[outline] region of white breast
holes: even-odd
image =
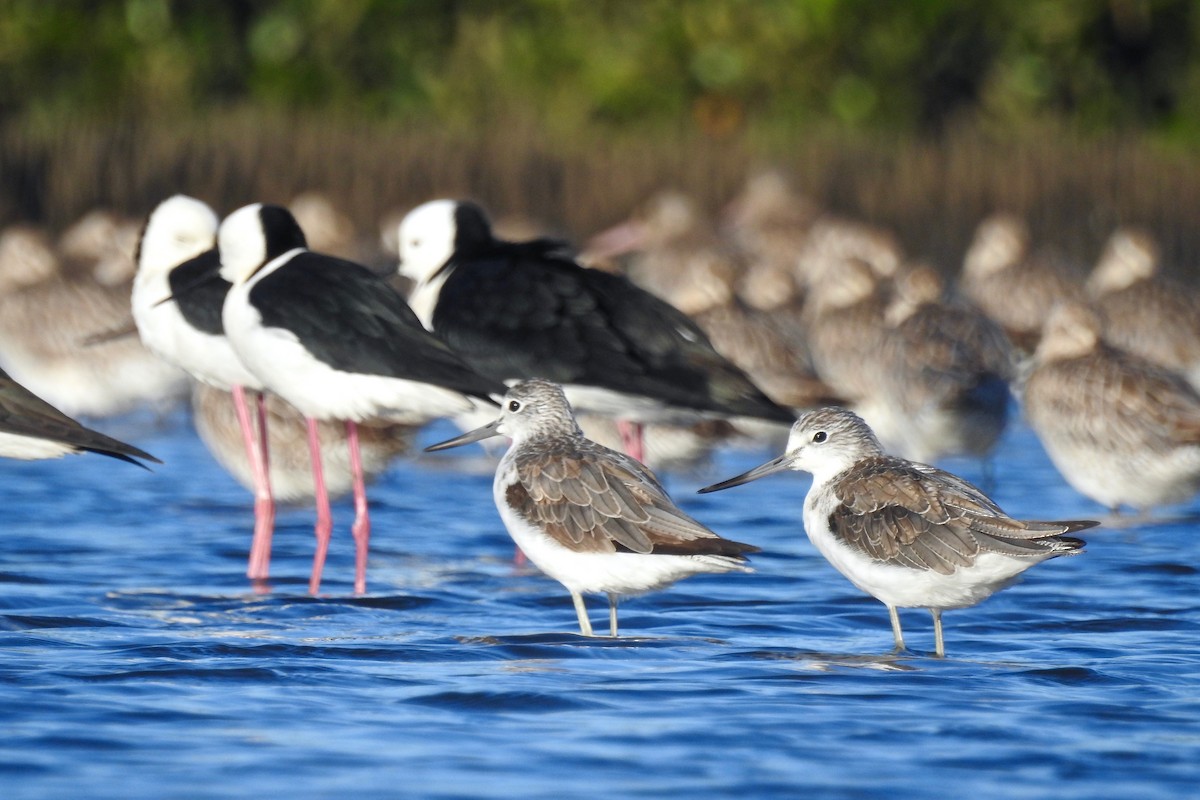
[[[164,360],[182,369],[199,381],[226,391],[237,385],[256,390],[262,388],[260,381],[244,367],[225,336],[208,334],[192,327],[184,318],[177,304],[171,301],[161,302],[171,294],[165,274],[149,277],[140,273],[134,283],[131,301],[133,314],[142,343],[151,351]]]
[[[804,522],[807,535],[819,552],[842,574],[859,589],[890,606],[950,609],[974,605],[1009,583],[1018,575],[1042,559],[1021,559],[993,553],[982,553],[970,567],[963,567],[948,575],[876,561],[836,539],[828,524],[829,516],[838,504],[835,494],[824,486],[813,485],[805,502]]]

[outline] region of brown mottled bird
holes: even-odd
[[[1105,343],[1096,313],[1080,304],[1066,304],[1054,310],[1035,354],[1035,364],[1024,385],[1023,400],[1025,413],[1056,467],[1076,490],[1114,511],[1124,504],[1141,510],[1189,499],[1200,489],[1200,395],[1181,375]]]
[[[1022,220],[1007,214],[996,214],[980,223],[964,260],[961,282],[963,293],[989,317],[1002,326],[1016,347],[1027,354],[1035,348],[1045,319],[1056,303],[1082,299],[1082,287],[1069,266],[1047,250],[1032,251],[1029,230]]]
[[[1183,374],[1194,387],[1200,388],[1200,303],[1194,290],[1161,276],[1159,249],[1153,238],[1143,231],[1122,227],[1111,236],[1097,265],[1088,279],[1086,288],[1093,306],[1100,312],[1105,340],[1116,347]]]
[[[941,611],[972,606],[1013,582],[1023,571],[1046,559],[1080,552],[1084,542],[1062,535],[1096,526],[1096,521],[1025,521],[1012,518],[976,487],[952,474],[927,465],[884,454],[878,439],[862,419],[846,409],[826,408],[806,413],[793,425],[785,454],[753,470],[701,490],[709,492],[736,486],[785,469],[809,472],[814,477],[802,513],[806,534],[820,553],[857,587],[887,605],[897,651],[905,649],[897,608],[923,607],[933,615],[937,657],[945,656]]]
[[[675,506],[653,474],[637,460],[584,438],[561,387],[548,381],[533,378],[514,385],[503,399],[500,417],[490,424],[426,449],[441,450],[498,435],[509,436],[513,442],[498,466],[493,487],[496,506],[509,533],[530,561],[569,590],[583,635],[592,636],[592,629],[581,594],[602,591],[610,600],[610,634],[617,636],[617,604],[619,595],[652,591],[698,573],[749,572],[744,556],[759,548],[722,538]]]
[[[1001,327],[968,304],[946,301],[941,277],[929,267],[917,266],[898,277],[886,316],[889,333],[884,337],[883,368],[878,376],[889,405],[897,409],[904,422],[896,428],[897,442],[885,442],[893,453],[920,461],[931,461],[947,455],[986,456],[1006,427],[1010,382],[1015,376],[1017,358]]]

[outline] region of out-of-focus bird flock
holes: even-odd
[[[1200,488],[1200,313],[1194,289],[1164,278],[1158,246],[1145,231],[1122,227],[1095,245],[1095,264],[1074,263],[1054,255],[1053,242],[1035,242],[1022,218],[1000,211],[980,221],[956,275],[940,272],[905,253],[892,231],[824,212],[813,199],[793,192],[785,173],[770,171],[753,174],[715,217],[706,216],[688,196],[668,189],[648,198],[618,226],[581,236],[575,244],[580,262],[594,269],[617,272],[689,315],[721,352],[778,404],[796,410],[839,403],[859,412],[892,453],[928,463],[963,455],[987,459],[1010,420],[1013,397],[1068,483],[1108,509],[1144,509],[1188,499]],[[142,222],[97,209],[57,235],[29,225],[12,225],[0,232],[0,365],[14,380],[68,415],[96,419],[144,408],[162,411],[189,403],[197,432],[219,463],[247,487],[253,480],[228,393],[195,381],[148,351],[133,332],[130,299]],[[332,199],[310,192],[289,203],[311,249],[370,264],[395,279],[399,209],[377,224],[345,217]],[[732,418],[645,427],[645,462],[655,470],[697,469],[717,445],[782,439],[786,429],[769,422]],[[298,501],[312,495],[304,425],[298,411],[268,395],[271,481],[279,498]],[[361,426],[363,467],[370,478],[412,447],[414,428],[401,422],[381,420]],[[522,240],[544,232],[539,222],[490,208],[498,238]],[[327,479],[334,494],[349,491],[352,477],[342,447],[328,447]],[[579,421],[589,438],[620,447],[616,421],[588,412]],[[341,425],[322,421],[321,437],[330,446],[345,439]]]

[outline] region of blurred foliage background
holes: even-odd
[[[312,188],[327,191],[359,223],[369,227],[387,209],[446,193],[470,194],[503,213],[531,214],[577,236],[617,219],[649,193],[670,184],[692,192],[711,210],[729,198],[750,170],[779,165],[824,206],[893,226],[916,252],[941,263],[957,256],[978,218],[1000,208],[1028,215],[1036,230],[1055,231],[1068,247],[1089,247],[1121,221],[1141,222],[1165,236],[1169,255],[1195,259],[1200,250],[1188,231],[1200,200],[1200,6],[1192,0],[563,0],[0,0],[0,216],[62,224],[95,204],[140,214],[169,191],[190,191],[225,208]]]
[[[931,133],[967,118],[1003,128],[1051,115],[1092,131],[1133,124],[1166,136],[1194,136],[1200,129],[1200,62],[1195,53],[1200,13],[1192,0],[918,0],[884,3],[868,0],[281,0],[270,2],[203,0],[5,0],[0,25],[0,114],[53,123],[66,115],[191,114],[241,106],[330,111],[370,118],[426,119],[462,131],[499,115],[531,115],[555,135],[573,137],[584,131],[644,132],[676,127],[683,120],[719,137],[744,128],[756,134],[787,134],[832,124],[852,129]]]

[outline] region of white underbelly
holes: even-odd
[[[0,456],[20,460],[35,460],[56,458],[74,452],[74,448],[60,443],[39,438],[10,433],[0,433]]]
[[[1015,577],[1042,559],[1024,559],[993,553],[981,553],[970,567],[961,567],[947,575],[931,570],[916,569],[878,561],[837,540],[828,527],[829,509],[815,508],[806,502],[804,520],[807,535],[819,552],[856,587],[889,606],[949,609],[974,605],[1011,582]]]

